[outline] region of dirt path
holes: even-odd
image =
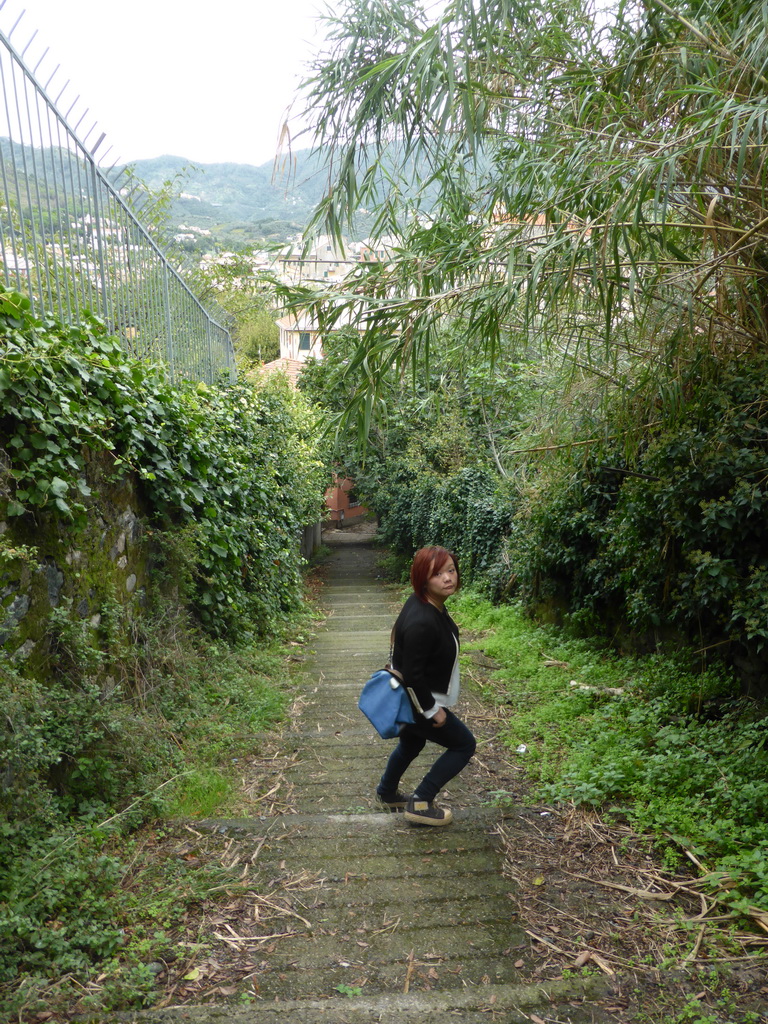
[[[204,1005],[182,1004],[118,1017],[125,1021],[233,1021],[250,1024],[290,1021],[348,1024],[429,1019],[430,1023],[490,1021],[577,1024],[635,1020],[640,991],[652,1002],[659,978],[633,969],[635,900],[600,886],[602,878],[648,890],[647,858],[638,848],[620,864],[614,838],[582,818],[577,826],[551,809],[524,808],[493,800],[500,790],[514,794],[516,767],[494,741],[497,722],[470,694],[461,709],[480,741],[477,758],[442,797],[454,810],[455,822],[446,829],[414,828],[378,807],[374,790],[392,742],[378,740],[355,706],[362,680],[385,660],[395,608],[376,576],[374,551],[363,529],[326,535],[332,546],[321,600],[327,617],[306,666],[308,685],[283,740],[284,763],[268,809],[254,818],[198,823],[197,830],[227,836],[238,862],[257,866],[262,889],[281,893],[280,917],[263,919],[264,903],[244,901],[237,914],[209,925],[240,963],[238,996],[247,1006],[226,1001],[224,987]],[[435,750],[427,749],[404,782],[415,784]]]

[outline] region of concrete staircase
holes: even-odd
[[[322,598],[328,620],[320,631],[309,663],[306,702],[285,738],[298,754],[288,773],[295,813],[264,819],[208,822],[195,825],[225,832],[249,849],[260,843],[259,867],[271,882],[303,873],[313,882],[294,909],[305,921],[292,920],[292,934],[272,943],[253,979],[257,997],[250,1005],[188,1006],[120,1015],[118,1020],[158,1024],[172,1021],[270,1024],[287,1021],[338,1024],[428,1021],[432,1024],[541,1021],[576,1022],[616,1021],[594,1002],[605,991],[602,978],[571,979],[539,984],[522,984],[516,966],[530,942],[511,912],[510,883],[503,875],[503,855],[495,830],[500,812],[489,805],[472,763],[441,798],[454,809],[455,822],[447,828],[413,827],[377,805],[375,787],[393,742],[380,740],[355,706],[363,680],[386,661],[391,625],[398,610],[376,577],[374,549],[343,533],[327,562],[328,577]],[[405,787],[415,785],[437,752],[430,743],[405,780]],[[459,710],[473,727],[471,701]]]

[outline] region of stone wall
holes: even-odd
[[[126,628],[145,606],[153,553],[143,525],[142,502],[135,481],[129,478],[117,483],[109,478],[109,456],[101,454],[90,457],[86,474],[92,493],[87,516],[82,524],[68,522],[59,514],[45,510],[0,521],[0,548],[4,553],[0,568],[0,666],[5,659],[39,678],[51,673],[51,613],[86,629],[93,647],[102,650],[106,642],[105,619],[107,608],[120,614],[110,617],[124,622]],[[11,557],[19,545],[25,548],[20,558]]]
[[[318,523],[313,525],[305,527],[302,532],[300,542],[301,556],[309,561],[320,546],[322,541],[322,524]]]

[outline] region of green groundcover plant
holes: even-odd
[[[539,799],[592,806],[626,817],[635,827],[655,837],[669,864],[677,864],[687,849],[705,866],[712,893],[732,911],[745,914],[750,906],[768,906],[768,719],[765,706],[742,697],[736,680],[722,669],[703,671],[686,655],[623,657],[596,642],[570,637],[560,628],[535,626],[518,605],[496,606],[468,590],[459,599],[455,614],[464,628],[478,635],[467,647],[479,647],[498,663],[487,692],[509,712],[503,735],[512,749],[525,745],[524,762]]]
[[[76,677],[63,681],[54,695],[34,681],[5,673],[2,682],[4,705],[16,728],[0,734],[2,762],[15,767],[13,780],[6,773],[0,803],[0,1007],[12,1019],[37,1012],[117,1009],[151,1004],[156,990],[151,964],[169,953],[169,932],[182,923],[187,909],[238,885],[215,859],[195,866],[151,856],[152,839],[174,823],[236,807],[240,762],[260,748],[261,738],[280,721],[293,691],[288,652],[277,637],[254,646],[207,639],[191,621],[168,615],[129,652],[145,686],[140,710],[126,692],[93,703]],[[68,775],[53,788],[50,774],[61,758],[71,762]],[[300,620],[284,621],[284,635],[301,633]],[[51,698],[58,697],[65,713],[59,718],[48,711]],[[75,716],[67,698],[79,698]]]

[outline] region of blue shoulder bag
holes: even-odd
[[[400,680],[389,669],[382,669],[373,673],[364,686],[358,702],[358,707],[371,723],[382,738],[393,738],[398,736],[402,726],[414,722],[413,710],[407,693]]]
[[[369,720],[381,738],[394,738],[398,736],[403,725],[414,723],[413,709],[401,675],[391,666],[394,635],[394,627],[391,638],[390,661],[388,668],[376,670],[365,683],[358,702],[358,707]]]

